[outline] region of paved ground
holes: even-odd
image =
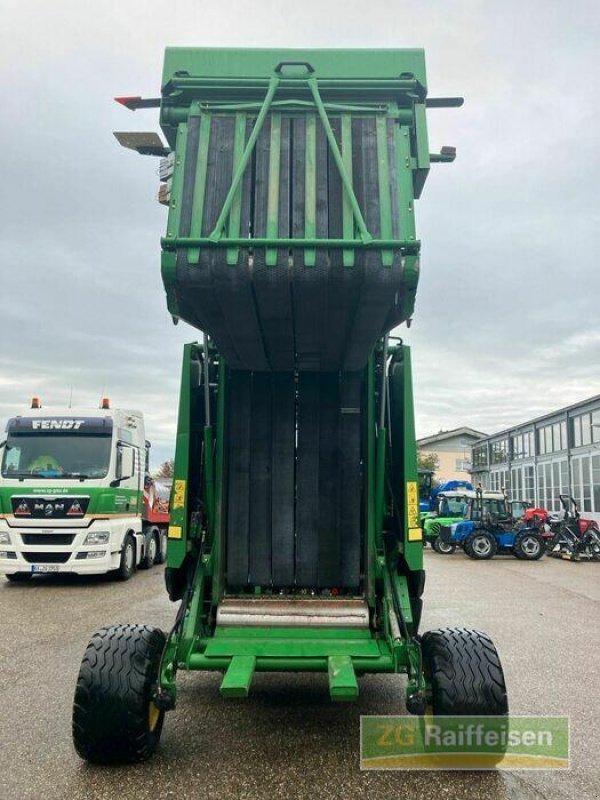
[[[513,714],[567,713],[571,716],[573,769],[567,773],[361,773],[358,767],[358,715],[403,710],[401,679],[385,676],[362,679],[360,701],[350,705],[331,705],[324,676],[256,675],[250,700],[225,702],[218,694],[218,675],[181,675],[179,708],[167,717],[159,752],[151,762],[134,768],[92,768],[80,761],[71,747],[70,728],[72,694],[82,652],[93,629],[109,622],[151,622],[168,628],[174,611],[163,590],[162,569],[137,574],[127,585],[101,579],[71,580],[42,579],[22,586],[0,583],[0,800],[70,800],[170,798],[378,798],[429,798],[537,800],[544,798],[591,800],[600,796],[599,754],[600,710],[597,657],[600,650],[600,564],[573,564],[549,559],[528,565],[506,557],[476,564],[459,553],[448,557],[427,553],[428,583],[423,630],[439,626],[470,625],[487,631],[495,640],[503,658]]]

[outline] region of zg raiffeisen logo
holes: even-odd
[[[466,770],[489,769],[569,769],[569,721],[567,717],[508,717],[504,716],[478,717],[445,716],[416,718],[411,716],[361,716],[361,769],[461,769]]]

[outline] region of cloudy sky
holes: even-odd
[[[156,129],[156,111],[129,113],[111,100],[115,94],[158,94],[164,45],[323,47],[425,47],[431,96],[462,95],[467,99],[461,110],[431,110],[429,117],[431,150],[454,144],[459,152],[455,164],[434,165],[417,211],[418,232],[423,242],[422,273],[413,328],[403,334],[413,348],[418,435],[464,424],[490,432],[600,392],[599,124],[600,6],[591,0],[503,0],[368,0],[269,0],[109,2],[0,0],[0,165],[0,309],[0,421],[22,409],[33,394],[41,395],[46,407],[67,403],[96,405],[103,392],[116,404],[143,409],[156,463],[172,453],[182,344],[197,337],[184,323],[174,328],[167,313],[159,270],[159,240],[166,223],[165,210],[156,203],[157,163],[118,148],[111,131]]]

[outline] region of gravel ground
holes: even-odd
[[[325,675],[256,674],[249,700],[225,701],[218,696],[219,674],[180,674],[178,709],[167,716],[159,751],[151,762],[136,767],[98,768],[83,763],[72,749],[70,727],[72,695],[81,657],[93,629],[114,622],[146,622],[169,628],[175,609],[165,597],[161,568],[139,573],[126,585],[103,579],[38,578],[27,585],[9,585],[0,578],[0,739],[3,757],[0,772],[0,800],[16,800],[188,798],[367,798],[428,798],[538,800],[542,798],[592,800],[600,796],[597,735],[600,729],[597,656],[600,651],[600,565],[549,560],[529,564],[501,556],[489,562],[473,562],[462,554],[442,556],[426,552],[428,575],[423,629],[444,626],[471,626],[487,631],[495,641],[504,663],[512,714],[568,714],[571,718],[571,771],[560,772],[464,773],[360,772],[358,762],[358,735],[360,714],[403,712],[403,679],[390,676],[363,677],[359,702],[352,704],[331,704]]]

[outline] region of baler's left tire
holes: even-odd
[[[150,758],[158,746],[165,714],[155,706],[152,697],[158,678],[161,657],[166,639],[162,631],[154,627],[142,625],[116,625],[97,631],[89,642],[82,661],[75,692],[72,723],[73,739],[76,751],[84,760],[99,764],[140,762]]]
[[[439,629],[426,632],[421,640],[424,673],[431,690],[431,707],[434,715],[487,716],[508,715],[507,691],[502,666],[496,649],[492,641],[486,634],[468,629]]]

